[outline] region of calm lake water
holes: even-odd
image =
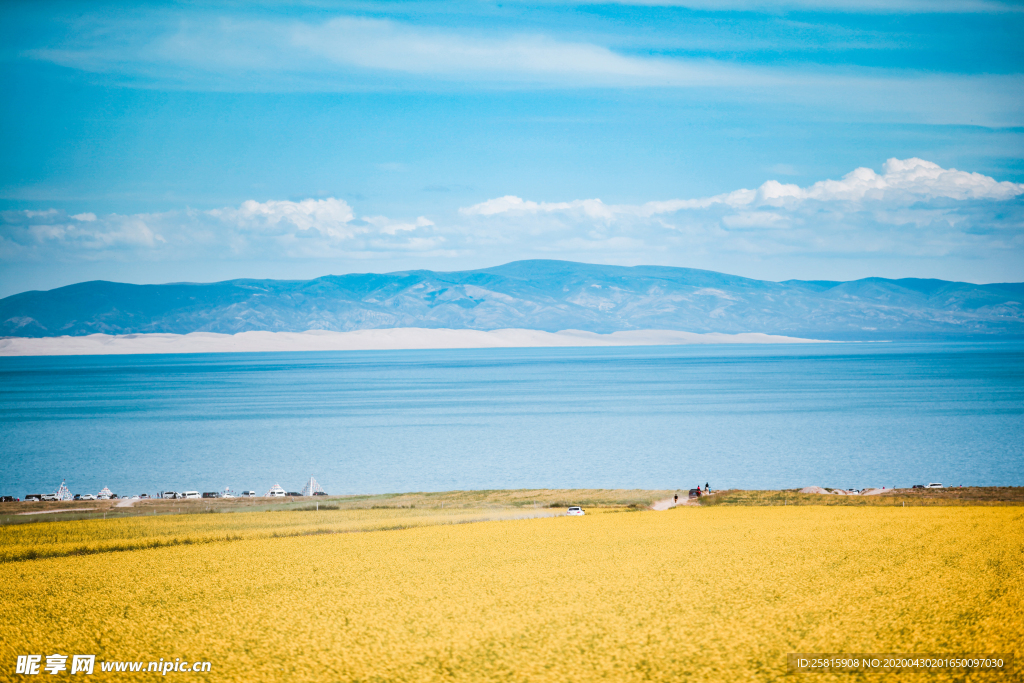
[[[940,482],[949,485],[1023,485],[1024,476],[1024,343],[928,344],[852,344],[288,353],[24,358],[0,358],[0,494],[11,495],[53,491],[64,478],[73,492],[96,492],[105,485],[120,494],[177,490],[255,489],[261,496],[273,483],[297,491],[312,474],[330,494],[530,487],[689,488],[709,481],[713,487],[774,488],[816,485],[849,488]]]

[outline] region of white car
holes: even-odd
[[[197,499],[201,498],[199,491],[185,491],[182,496],[187,499]]]
[[[79,500],[84,500],[82,501],[89,500],[97,500],[96,496],[92,494],[81,494]]]
[[[256,497],[256,495],[255,491],[250,490],[248,491],[244,491],[239,495],[242,497]]]
[[[933,489],[938,488],[943,488],[943,485],[940,483],[930,483],[924,488],[929,488]]]
[[[573,506],[568,508],[567,516],[581,516],[585,515],[585,511],[581,507],[577,506]]]

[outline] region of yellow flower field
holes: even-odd
[[[387,509],[263,511],[222,514],[201,514],[142,516],[108,520],[99,519],[0,526],[0,562],[206,543],[222,541],[406,528],[428,525],[547,516],[554,514],[550,509],[489,509],[463,508],[445,510]]]
[[[99,554],[0,563],[0,677],[13,680],[16,655],[95,654],[99,660],[199,660],[213,663],[210,673],[167,673],[167,679],[231,681],[839,681],[894,680],[891,674],[787,673],[786,653],[1014,653],[1024,639],[1024,511],[1018,508],[712,507],[419,527],[406,530],[225,541]],[[965,681],[963,673],[903,675],[898,680]],[[98,663],[94,678],[153,680],[157,674],[101,673]],[[1019,672],[998,677],[975,673],[965,680],[1020,680]]]

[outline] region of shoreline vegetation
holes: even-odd
[[[834,506],[979,506],[1011,506],[1024,505],[1024,487],[969,487],[965,486],[936,489],[888,489],[876,495],[835,495],[811,493],[801,493],[799,489],[775,490],[728,490],[700,499],[699,505],[746,506],[806,505]]]
[[[712,507],[911,507],[1024,506],[1024,487],[968,487],[942,489],[898,489],[874,496],[840,496],[799,493],[798,489],[778,491],[725,490],[690,501],[685,490],[544,489],[461,491],[292,498],[251,498],[176,500],[148,499],[135,501],[132,507],[116,507],[117,501],[0,503],[0,563],[219,542],[406,529],[428,526],[560,516],[570,505],[582,505],[590,514]],[[676,493],[681,497],[677,507],[654,504],[671,501]]]
[[[469,490],[269,498],[265,497],[204,498],[198,499],[134,499],[130,507],[122,507],[127,499],[76,501],[0,502],[0,525],[65,520],[64,515],[77,515],[79,519],[111,518],[150,515],[228,512],[379,509],[532,508],[555,508],[571,506],[648,509],[657,501],[679,495],[681,505],[689,489],[515,489]],[[879,505],[886,506],[903,503],[923,505],[1024,505],[1024,486],[981,487],[965,486],[936,489],[893,488],[876,495],[833,495],[801,493],[799,488],[775,490],[748,490],[732,489],[716,491],[695,501],[700,505],[752,506],[777,505]]]

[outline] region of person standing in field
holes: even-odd
[[[678,495],[677,493],[674,497],[674,504],[678,505]]]
[[[709,485],[707,482],[705,485],[705,493],[708,493],[709,491]]]

